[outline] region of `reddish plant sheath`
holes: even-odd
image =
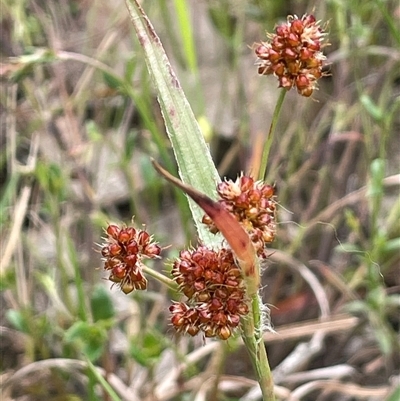
[[[242,270],[246,285],[249,298],[257,293],[260,282],[259,265],[257,255],[249,236],[236,219],[217,202],[214,201],[206,195],[198,191],[194,188],[182,182],[160,166],[155,160],[152,160],[152,164],[159,174],[178,187],[193,199],[213,221],[215,225],[222,234],[232,249]]]

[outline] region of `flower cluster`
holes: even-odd
[[[147,288],[147,280],[142,273],[142,258],[149,258],[153,259],[159,256],[161,249],[157,244],[153,242],[152,237],[144,230],[136,229],[133,227],[127,227],[121,228],[115,225],[109,225],[106,230],[107,237],[105,244],[102,245],[101,253],[104,258],[104,269],[110,271],[109,280],[117,284],[126,295],[134,290],[143,290]]]
[[[223,248],[217,252],[204,246],[200,246],[196,249],[181,251],[179,257],[173,264],[172,275],[182,291],[188,298],[188,303],[176,302],[170,306],[171,318],[171,323],[178,332],[188,333],[193,336],[202,331],[206,337],[218,337],[225,340],[231,336],[233,329],[239,325],[240,317],[248,313],[248,308],[245,298],[245,289],[240,270],[235,264],[234,257],[231,250]]]
[[[268,34],[269,41],[256,45],[255,52],[257,59],[258,72],[262,75],[268,75],[273,74],[279,79],[279,86],[288,90],[295,86],[299,94],[306,97],[311,96],[316,86],[316,82],[321,76],[326,75],[321,71],[326,58],[321,52],[325,34],[313,15],[306,14],[300,19],[296,16],[288,16],[287,22],[276,27],[275,34]]]
[[[275,236],[276,228],[275,212],[276,208],[275,193],[274,187],[259,181],[255,181],[252,177],[246,176],[241,176],[235,181],[227,180],[218,184],[217,189],[218,194],[221,198],[218,202],[227,210],[234,215],[248,233],[259,256],[265,258],[265,244],[272,242]],[[218,229],[208,215],[204,215],[202,222],[207,225],[212,233],[217,233]]]

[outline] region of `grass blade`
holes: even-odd
[[[144,52],[146,63],[150,74],[158,93],[158,98],[169,138],[172,144],[178,166],[180,176],[183,182],[188,184],[211,197],[215,198],[215,186],[220,179],[198,124],[164,50],[159,38],[145,13],[136,0],[126,0],[132,23]],[[202,227],[201,220],[204,213],[193,201],[189,199],[189,204],[197,229],[200,239],[210,245],[220,242],[220,237],[212,235],[206,227]]]

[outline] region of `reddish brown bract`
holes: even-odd
[[[234,215],[248,233],[259,256],[265,258],[265,244],[272,242],[275,236],[276,228],[275,216],[276,204],[273,187],[260,181],[255,181],[251,176],[241,176],[234,182],[230,180],[221,182],[217,187],[217,192],[221,199],[218,202],[227,210]],[[208,225],[209,229],[213,234],[219,231],[209,217],[205,215],[202,220],[204,224]]]

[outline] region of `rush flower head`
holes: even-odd
[[[276,231],[275,211],[276,211],[275,191],[273,186],[264,183],[260,181],[255,181],[252,177],[243,175],[237,178],[236,181],[226,180],[218,184],[217,189],[218,194],[221,199],[218,202],[227,210],[234,215],[247,232],[257,252],[258,256],[262,257],[266,257],[265,250],[265,244],[273,241]],[[207,225],[212,233],[218,232],[218,230],[208,215],[204,215],[202,222]]]
[[[234,257],[231,250],[223,248],[217,252],[204,246],[200,246],[196,249],[181,251],[178,259],[175,260],[171,273],[181,290],[188,298],[188,303],[174,303],[170,308],[172,325],[179,332],[187,333],[193,336],[202,331],[206,337],[218,337],[225,340],[231,336],[233,331],[239,324],[241,316],[248,314],[248,308],[245,297],[245,287],[240,270],[235,264]]]
[[[161,249],[153,240],[151,236],[146,231],[132,227],[125,227],[121,228],[115,225],[109,225],[106,230],[107,237],[105,238],[105,242],[102,246],[101,252],[104,259],[104,269],[110,272],[109,280],[118,285],[126,295],[134,290],[143,290],[147,288],[147,281],[142,272],[142,258],[149,258],[153,259],[159,257]]]
[[[255,45],[254,50],[257,57],[256,66],[257,64],[259,74],[264,75],[274,74],[278,78],[279,86],[288,90],[295,87],[300,95],[307,97],[311,96],[317,85],[317,80],[325,75],[322,70],[326,58],[321,51],[325,45],[324,41],[326,34],[313,15],[309,15],[305,14],[300,20],[297,16],[288,16],[287,22],[275,27],[275,34],[267,34],[269,40]]]

